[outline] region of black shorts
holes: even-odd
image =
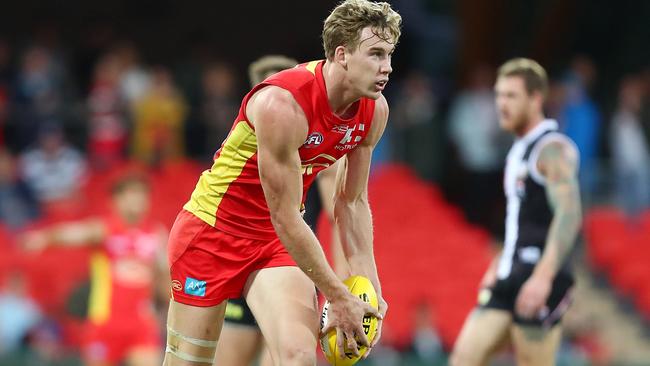
[[[572,301],[571,292],[574,282],[573,276],[568,272],[564,270],[558,272],[553,282],[550,296],[547,301],[548,312],[541,314],[536,318],[526,319],[519,317],[514,310],[518,293],[523,285],[532,273],[534,266],[529,264],[514,263],[511,274],[507,278],[498,280],[493,287],[482,289],[479,295],[478,306],[481,308],[487,308],[505,310],[511,313],[516,324],[550,327],[560,322],[562,317],[566,312]]]
[[[304,220],[316,234],[317,233],[318,227],[318,220],[320,216],[321,212],[323,208],[321,200],[320,193],[318,187],[318,182],[314,182],[307,192],[305,203],[305,209]]]
[[[238,298],[236,299],[229,299],[227,305],[225,316],[225,321],[226,323],[242,325],[252,327],[259,327],[253,315],[244,298]]]

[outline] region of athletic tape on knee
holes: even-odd
[[[212,364],[216,350],[217,341],[198,339],[186,336],[167,326],[168,334],[167,344],[165,352],[170,353],[180,359],[191,362],[204,363]],[[186,344],[186,346],[182,348],[191,348],[184,351],[181,350],[181,342]],[[195,352],[189,352],[190,350]]]
[[[194,356],[177,350],[175,350],[168,344],[165,352],[169,353],[182,360],[190,362],[202,363],[206,363],[211,365],[213,363],[214,357],[211,358]]]
[[[168,332],[169,334],[194,345],[202,347],[216,347],[217,345],[217,341],[205,340],[193,338],[181,334],[170,327],[167,327]]]

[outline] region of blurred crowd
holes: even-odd
[[[89,169],[101,170],[127,158],[155,166],[163,162],[187,157],[208,161],[230,129],[246,87],[245,75],[235,72],[236,68],[219,58],[203,57],[180,66],[167,66],[145,63],[136,46],[128,41],[116,42],[98,54],[87,79],[73,68],[74,64],[56,41],[45,39],[19,45],[0,38],[0,218],[7,225],[16,229],[39,214],[39,205],[73,195]],[[409,164],[424,178],[442,185],[465,209],[470,220],[489,227],[496,233],[501,223],[491,223],[490,218],[502,206],[500,190],[501,170],[512,138],[500,130],[493,100],[494,65],[478,63],[452,88],[425,70],[397,70],[395,79],[387,92],[392,108],[388,134],[376,154],[376,161],[398,160]],[[576,142],[580,150],[580,175],[583,193],[588,202],[616,200],[632,217],[650,206],[650,70],[641,70],[625,75],[607,95],[606,102],[595,100],[593,90],[598,81],[598,69],[590,58],[580,55],[573,58],[563,71],[553,77],[548,99],[547,115],[558,120],[562,130]]]
[[[53,37],[17,44],[0,37],[0,227],[10,233],[19,233],[66,201],[76,198],[90,175],[107,171],[127,160],[139,162],[154,169],[179,160],[192,159],[207,164],[229,131],[248,83],[240,65],[233,65],[216,57],[200,57],[180,65],[166,65],[147,62],[133,42],[120,40],[101,50],[91,62],[92,70],[86,76],[73,66],[78,64]],[[504,159],[513,139],[500,129],[493,93],[496,66],[478,62],[455,83],[449,83],[430,71],[413,69],[397,71],[387,91],[391,114],[385,137],[377,149],[374,164],[397,160],[410,165],[421,177],[442,187],[448,199],[462,207],[468,220],[489,230],[498,238],[503,232],[504,202],[501,183]],[[558,121],[561,129],[579,146],[581,187],[586,204],[613,203],[620,205],[632,220],[650,207],[650,69],[633,71],[618,80],[614,88],[596,98],[593,90],[598,83],[599,71],[594,61],[584,55],[576,55],[561,71],[552,75],[547,114]],[[42,312],[26,292],[20,272],[5,277],[0,294],[0,354],[18,348],[21,342],[28,340],[46,355],[50,352],[48,340],[55,339],[58,331],[55,325],[43,320]],[[424,360],[434,360],[442,351],[434,329],[426,327],[417,330],[412,350]],[[417,324],[432,324],[431,315],[423,311],[414,316],[426,319]]]
[[[436,79],[422,72],[408,71],[403,79],[390,90],[391,112],[389,134],[392,150],[389,156],[412,166],[423,177],[441,185],[451,200],[461,205],[469,220],[487,228],[498,237],[502,234],[504,203],[502,191],[502,180],[504,160],[513,138],[500,129],[493,94],[495,70],[492,65],[477,63],[455,90],[436,90]],[[598,69],[589,57],[577,54],[562,71],[552,75],[546,115],[558,121],[561,130],[575,141],[580,151],[580,179],[583,198],[588,207],[595,204],[611,204],[620,206],[633,221],[643,211],[650,207],[650,69],[629,72],[617,82],[616,89],[604,93],[604,100],[596,100],[595,86],[598,81]]]

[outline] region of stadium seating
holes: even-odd
[[[384,165],[373,172],[369,188],[369,195],[374,221],[375,254],[382,284],[383,293],[390,307],[385,326],[394,345],[404,348],[410,344],[415,322],[415,308],[427,303],[435,324],[429,324],[437,330],[446,349],[450,349],[461,328],[465,318],[475,304],[479,282],[491,259],[488,233],[467,224],[459,210],[445,202],[440,192],[432,185],[422,181],[408,168],[397,165]],[[328,247],[327,221],[322,219],[318,236],[324,238],[323,246]]]
[[[619,209],[608,207],[593,208],[585,215],[584,228],[584,234],[587,247],[589,261],[594,268],[604,273],[617,291],[632,300],[645,318],[650,319],[650,261],[650,212],[643,213],[636,221],[629,220]]]
[[[407,347],[411,341],[411,335],[415,325],[415,308],[426,303],[436,324],[429,324],[437,330],[447,351],[451,348],[466,316],[475,303],[478,284],[491,258],[490,239],[487,233],[467,224],[459,209],[446,203],[441,194],[433,185],[423,182],[410,169],[397,165],[385,165],[373,171],[369,191],[374,221],[375,251],[385,296],[391,307],[386,322],[386,338],[399,347]],[[147,169],[137,164],[127,163],[106,171],[94,172],[87,179],[81,202],[87,205],[75,211],[77,215],[59,213],[57,218],[45,218],[40,225],[61,221],[68,217],[72,219],[105,212],[109,205],[109,188],[116,177],[132,171],[144,172],[152,182],[153,208],[154,216],[170,228],[178,211],[188,198],[202,169],[207,168],[191,162],[178,162],[155,169]],[[87,279],[89,249],[49,249],[37,255],[16,251],[14,255],[4,255],[0,261],[0,270],[10,260],[19,262],[29,278],[31,292],[47,312],[62,321],[69,342],[78,342],[79,323],[65,314],[66,299]],[[324,243],[328,243],[327,220],[321,218],[320,233]]]
[[[491,259],[490,237],[486,232],[467,224],[458,208],[448,204],[436,187],[420,180],[409,168],[398,165],[384,165],[373,171],[369,188],[374,223],[375,251],[384,293],[390,305],[390,312],[385,324],[391,340],[397,347],[408,347],[415,324],[414,310],[420,305],[428,304],[433,319],[446,349],[450,350],[466,316],[475,303],[478,284]],[[611,208],[596,208],[585,215],[584,231],[589,259],[594,268],[605,273],[610,281],[621,294],[629,296],[646,318],[650,320],[650,211],[641,216],[635,225],[631,225],[619,210]],[[109,206],[109,188],[116,178],[129,172],[141,171],[152,181],[153,209],[155,217],[170,228],[176,214],[191,192],[202,169],[197,163],[180,161],[154,170],[132,163],[126,163],[107,171],[95,172],[89,176],[84,187],[83,198],[47,208],[45,217],[33,226],[37,227],[105,212]],[[10,231],[0,225],[0,245],[4,255],[0,257],[0,279],[11,269],[23,269],[29,281],[31,294],[47,312],[65,320],[64,327],[73,335],[79,324],[63,316],[65,303],[71,292],[87,279],[89,249],[50,249],[38,255],[27,255],[16,248]],[[319,234],[326,249],[330,240],[327,219],[321,218]]]

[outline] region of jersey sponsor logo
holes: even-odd
[[[357,146],[358,144],[363,138],[361,135],[362,132],[365,131],[365,124],[361,123],[352,127],[348,127],[343,137],[334,148],[341,151],[350,150]],[[353,133],[358,132],[357,135]]]
[[[338,143],[342,145],[351,142],[352,138],[352,133],[356,130],[357,126],[356,125],[352,127],[347,129],[345,134],[343,138]]]
[[[316,147],[322,143],[323,141],[323,135],[319,132],[312,132],[307,138],[304,144],[302,145],[306,148],[312,148]]]
[[[205,296],[206,288],[206,281],[198,280],[187,276],[185,283],[184,292],[187,294],[197,296],[201,296],[201,297]]]
[[[336,125],[330,130],[333,132],[341,134],[345,134],[348,130],[348,126],[346,125]]]
[[[340,151],[342,151],[351,150],[355,148],[358,144],[354,143],[356,144],[346,145],[336,145],[335,148],[336,149]]]
[[[172,280],[171,285],[172,290],[175,291],[180,291],[184,288],[179,280]]]

